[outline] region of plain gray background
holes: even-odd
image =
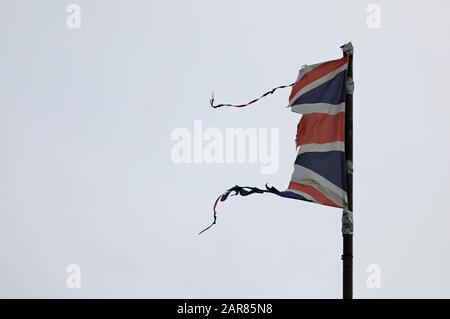
[[[42,297],[259,298],[341,298],[341,210],[268,195],[231,199],[220,206],[218,225],[200,238],[196,233],[211,222],[213,201],[224,190],[236,184],[263,186],[266,181],[282,189],[289,182],[295,150],[293,144],[298,116],[286,109],[288,90],[283,91],[246,110],[208,108],[209,92],[215,91],[218,102],[244,102],[277,85],[293,82],[300,66],[341,57],[339,46],[351,40],[355,47],[354,70],[356,87],[354,99],[354,206],[355,220],[354,297],[377,298],[450,298],[450,231],[450,174],[448,85],[450,80],[449,5],[448,1],[375,1],[381,8],[381,29],[369,29],[366,24],[368,1],[85,1],[0,1],[0,297]],[[257,164],[174,164],[171,160],[171,132],[178,127],[193,128],[194,119],[202,120],[206,127],[280,128],[280,171],[274,175],[261,175]],[[66,8],[71,2],[81,5],[82,29],[68,29]],[[80,264],[82,271],[81,289],[66,288],[67,264]],[[368,264],[381,266],[381,289],[369,289],[366,284]]]

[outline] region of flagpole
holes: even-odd
[[[344,56],[349,56],[347,74],[347,89],[345,107],[345,154],[347,167],[346,174],[347,196],[348,199],[343,211],[342,220],[343,250],[342,258],[343,262],[343,299],[353,299],[353,46],[350,42],[340,47],[342,48]]]

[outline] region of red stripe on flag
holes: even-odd
[[[335,60],[325,62],[303,75],[301,79],[299,79],[293,87],[291,93],[289,97],[289,101],[304,87],[309,84],[327,74],[337,69],[348,61],[348,56]]]
[[[344,111],[333,115],[318,113],[303,114],[297,127],[296,146],[307,144],[314,143],[322,144],[320,143],[328,143],[338,141],[344,141],[345,135],[344,131],[345,117]]]
[[[324,195],[318,190],[312,186],[291,181],[289,184],[288,189],[290,189],[300,191],[305,193],[309,195],[315,199],[318,202],[325,205],[336,207],[342,207]]]

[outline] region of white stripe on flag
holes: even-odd
[[[319,144],[315,143],[305,144],[300,146],[299,149],[298,154],[300,154],[310,152],[318,152],[339,151],[345,151],[345,143],[341,141],[335,141],[335,142]]]
[[[299,104],[293,105],[291,109],[292,111],[300,114],[321,113],[332,115],[345,111],[345,103],[341,103],[336,105],[327,103],[313,103],[311,104]]]

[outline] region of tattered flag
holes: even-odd
[[[209,104],[214,108],[225,106],[238,107],[245,107],[282,88],[292,87],[288,105],[292,111],[303,115],[297,127],[296,142],[298,150],[290,183],[285,191],[280,191],[274,187],[270,187],[266,184],[265,189],[245,186],[235,186],[229,189],[217,198],[213,206],[214,220],[210,226],[200,232],[200,234],[210,228],[216,223],[218,203],[224,201],[230,196],[238,195],[245,196],[255,193],[271,193],[283,197],[307,201],[329,206],[343,208],[347,201],[345,147],[345,108],[348,56],[339,59],[302,67],[295,83],[277,87],[265,93],[261,97],[244,104],[214,104],[214,95]]]

